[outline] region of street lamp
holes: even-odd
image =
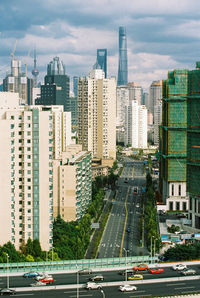
[[[7,260],[7,288],[9,288],[9,256],[6,252]]]
[[[101,288],[101,291],[103,298],[105,298],[105,294],[103,290]]]
[[[79,272],[77,268],[77,298],[79,298]]]
[[[151,265],[152,263],[152,238],[154,238],[154,236],[151,236]]]
[[[126,259],[125,260],[126,265],[125,276],[125,281],[127,281],[127,254],[129,251],[130,250],[126,250],[124,247],[123,249],[125,252]]]
[[[53,261],[54,255],[53,257],[54,250],[53,252],[54,248],[52,245],[52,263]]]

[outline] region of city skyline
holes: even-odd
[[[0,52],[0,83],[10,66],[10,55],[14,47],[15,41],[18,40],[15,52],[15,56],[28,64],[29,77],[33,66],[34,47],[37,51],[37,65],[40,72],[38,80],[42,83],[48,62],[55,56],[59,56],[66,66],[66,73],[70,76],[86,76],[95,60],[97,48],[108,48],[108,75],[117,77],[118,57],[118,30],[119,26],[125,26],[127,31],[129,71],[129,81],[138,81],[144,88],[148,88],[152,81],[166,78],[168,69],[181,68],[193,68],[193,61],[198,60],[199,36],[199,10],[200,4],[197,0],[171,1],[158,1],[154,0],[148,1],[143,0],[139,2],[127,0],[122,3],[93,1],[91,5],[88,0],[83,3],[78,0],[65,2],[61,0],[55,2],[51,0],[43,2],[35,1],[34,4],[23,0],[17,2],[1,3],[1,31],[0,36],[2,46]]]

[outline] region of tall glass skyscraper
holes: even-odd
[[[105,74],[105,78],[107,78],[107,49],[97,49],[97,63],[101,68],[104,72]]]
[[[118,86],[122,85],[126,85],[128,82],[128,72],[127,53],[127,45],[126,32],[126,28],[124,27],[119,27],[119,55],[118,74],[118,79],[117,84]]]

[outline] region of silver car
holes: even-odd
[[[196,274],[196,271],[193,269],[186,269],[182,271],[181,274],[186,275],[184,276],[188,275],[192,275]]]
[[[94,282],[88,282],[86,285],[86,289],[90,290],[93,289],[102,289],[102,285]]]

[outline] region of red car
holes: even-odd
[[[152,273],[153,275],[153,273],[157,274],[165,272],[164,271],[164,269],[162,268],[154,268],[149,270],[151,274]]]
[[[145,264],[141,264],[132,268],[134,269],[132,270],[139,271],[145,271],[149,269],[149,267]]]
[[[50,277],[45,277],[39,280],[41,282],[46,284],[50,284],[54,283],[54,278],[49,276]]]

